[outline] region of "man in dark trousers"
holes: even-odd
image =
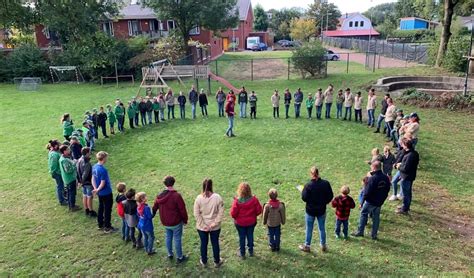
[[[248,101],[248,94],[244,86],[242,88],[238,96],[238,99],[240,107],[240,118],[246,118],[246,109]]]
[[[198,101],[198,94],[194,86],[195,85],[193,85],[189,93],[189,97],[188,97],[190,104],[191,102],[192,115],[192,119],[195,119],[196,117],[196,105]]]
[[[416,178],[417,170],[419,162],[419,156],[418,152],[413,149],[413,145],[412,141],[404,137],[401,142],[404,153],[403,157],[400,163],[396,164],[396,168],[400,171],[400,176],[401,180],[400,182],[403,195],[403,205],[396,210],[397,214],[408,214],[410,207],[412,199],[412,185]]]
[[[388,106],[387,99],[390,98],[390,94],[386,93],[388,94],[385,94],[384,98],[381,102],[381,110],[379,116],[377,120],[377,127],[376,131],[373,132],[375,133],[380,133],[380,130],[382,122],[385,122],[385,116]],[[386,128],[384,124],[384,133],[385,135]]]
[[[326,216],[326,206],[333,200],[333,192],[329,182],[320,178],[318,168],[314,166],[310,169],[311,180],[304,187],[302,191],[302,199],[306,204],[306,214],[305,218],[306,226],[306,236],[305,243],[299,246],[299,249],[304,252],[310,252],[310,248],[315,219],[317,220],[320,237],[320,244],[322,252],[327,252],[325,224]]]
[[[377,236],[380,220],[380,216],[381,208],[385,201],[390,190],[390,181],[387,175],[384,174],[381,169],[381,161],[376,161],[371,164],[371,176],[368,180],[368,184],[365,188],[361,203],[361,210],[359,222],[358,231],[352,234],[354,237],[364,237],[364,230],[368,220],[369,216],[372,218],[373,223],[371,236],[373,240],[378,240]]]

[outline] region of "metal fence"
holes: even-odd
[[[373,39],[369,41],[367,40],[347,38],[324,37],[323,42],[327,45],[345,49],[350,49],[365,53],[376,53],[376,55],[380,55],[386,57],[400,60],[408,62],[412,62],[426,64],[428,63],[428,54],[431,43],[403,43],[391,42],[384,40]]]

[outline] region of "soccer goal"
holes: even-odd
[[[85,81],[82,75],[82,74],[77,66],[49,66],[51,77],[53,83],[66,82],[72,82],[75,80],[78,84]]]
[[[41,78],[37,77],[17,77],[19,78],[14,78],[14,82],[17,88],[17,90],[22,91],[37,91],[40,89],[42,82]]]

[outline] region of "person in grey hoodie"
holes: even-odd
[[[129,233],[128,237],[132,240],[133,248],[140,249],[144,247],[142,239],[142,232],[138,228],[138,238],[135,237],[135,230],[138,224],[137,205],[135,198],[136,191],[132,188],[129,188],[125,194],[126,200],[122,201],[122,206],[123,204],[125,222],[127,223]]]
[[[196,90],[195,89],[194,85],[193,85],[189,93],[189,97],[188,97],[190,104],[191,102],[192,114],[192,119],[195,119],[196,117],[196,105],[198,101],[198,94]]]
[[[76,173],[77,171],[77,179],[80,185],[82,185],[83,197],[83,205],[85,209],[85,214],[92,217],[96,217],[97,213],[93,209],[93,192],[92,194],[93,189],[91,180],[92,178],[92,166],[90,162],[91,149],[88,147],[84,147],[81,151],[82,156],[77,162]]]

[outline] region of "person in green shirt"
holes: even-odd
[[[70,117],[69,113],[65,113],[62,117],[61,119],[61,123],[63,126],[63,135],[66,140],[69,141],[73,131],[74,131],[74,128],[73,123]]]
[[[59,150],[60,142],[57,140],[50,140],[46,147],[48,150],[48,169],[49,173],[56,183],[56,193],[59,204],[64,206],[67,205],[64,195],[64,183],[62,178],[60,169],[59,160],[61,156]]]
[[[308,114],[308,119],[311,119],[312,117],[312,109],[315,101],[314,100],[311,94],[308,94],[308,98],[306,100],[306,106]]]
[[[136,128],[134,126],[135,111],[133,107],[132,101],[130,101],[128,102],[127,113],[129,121],[130,128],[132,129]]]
[[[59,166],[61,174],[62,179],[67,189],[68,197],[68,201],[69,211],[71,212],[80,210],[80,208],[76,206],[75,202],[77,189],[76,186],[76,166],[74,162],[70,157],[70,151],[69,147],[65,145],[61,145],[59,149],[61,156],[59,159]]]
[[[119,132],[123,132],[124,130],[123,123],[124,121],[125,111],[121,104],[120,100],[118,100],[117,99],[115,108],[114,110],[115,114],[118,124],[118,128]]]
[[[152,107],[154,113],[154,117],[155,123],[159,123],[160,104],[158,100],[158,97],[154,97],[156,98],[153,98]]]
[[[74,132],[73,132],[72,136],[76,136],[79,140],[80,144],[85,147],[86,145],[87,147],[87,143],[85,138],[83,134],[83,130],[82,129],[78,129]]]
[[[111,134],[115,134],[114,127],[116,121],[116,117],[113,111],[112,110],[112,106],[109,104],[108,103],[106,107],[107,109],[107,117],[109,121],[110,130]]]

